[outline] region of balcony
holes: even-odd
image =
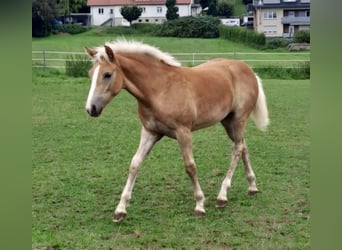
[[[302,16],[298,17],[292,16],[283,16],[281,20],[282,24],[300,25],[306,24],[309,25],[310,23],[310,16]]]

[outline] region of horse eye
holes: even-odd
[[[105,74],[104,72],[103,78],[105,79],[109,79],[112,75],[112,73],[106,72]]]

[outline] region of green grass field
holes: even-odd
[[[134,39],[157,47],[164,51],[175,54],[176,59],[189,62],[182,63],[187,66],[192,66],[192,55],[180,55],[180,53],[226,53],[228,54],[204,55],[196,55],[194,59],[199,60],[196,64],[215,57],[223,57],[244,60],[252,67],[276,66],[291,67],[299,65],[297,60],[310,60],[310,55],[306,53],[291,53],[283,48],[261,51],[236,42],[229,41],[222,38],[210,39],[177,38],[169,37],[157,37],[141,35],[135,35],[116,33],[111,34],[108,29],[92,29],[91,31],[76,35],[55,35],[41,39],[36,38],[32,40],[32,51],[40,51],[31,56],[42,60],[34,61],[33,64],[43,65],[42,51],[82,52],[84,52],[84,46],[93,47],[102,45],[108,41],[112,41],[123,36],[127,39]],[[51,54],[47,53],[45,57],[56,59],[65,59],[66,54]],[[64,60],[59,62],[53,61],[47,61],[48,65],[66,66]],[[127,31],[129,34],[129,28],[121,28],[122,32]],[[294,60],[292,61],[281,61],[283,60]],[[281,53],[279,54],[271,54],[273,53]]]
[[[247,183],[241,162],[235,173],[227,207],[222,210],[215,209],[215,200],[230,160],[230,143],[220,125],[194,132],[194,151],[199,173],[199,179],[206,197],[207,215],[203,218],[193,218],[194,201],[191,183],[184,170],[182,161],[176,141],[165,138],[156,145],[144,163],[138,177],[128,211],[128,216],[122,223],[116,224],[112,222],[113,213],[126,180],[129,163],[138,145],[140,126],[136,110],[136,101],[124,91],[117,96],[97,120],[86,115],[84,107],[91,80],[84,78],[68,78],[61,72],[33,70],[32,109],[32,249],[247,249],[310,249],[309,232],[310,213],[308,196],[309,190],[309,101],[310,85],[308,80],[264,80],[264,87],[268,101],[271,123],[267,133],[259,132],[251,121],[248,125],[246,138],[260,191],[254,198],[247,195]]]

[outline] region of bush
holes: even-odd
[[[189,17],[181,17],[177,19],[167,21],[160,25],[160,29],[158,30],[157,35],[162,36],[180,37],[203,38],[215,38],[219,36],[218,26],[221,22],[218,18],[209,16],[205,16],[197,17],[187,16]]]
[[[137,34],[147,35],[146,34],[154,35],[158,29],[160,25],[159,24],[145,23],[135,23],[131,25],[131,27],[136,33]]]
[[[273,38],[273,39],[267,41],[266,44],[266,48],[269,49],[283,48],[288,46],[289,42],[289,40],[287,40],[280,38],[281,39],[277,38]]]
[[[74,77],[87,77],[88,75],[88,70],[91,68],[92,64],[87,55],[71,55],[67,57],[65,71],[66,69],[66,75]]]
[[[95,36],[102,36],[115,35],[119,36],[136,35],[155,35],[157,31],[158,31],[160,26],[159,24],[145,23],[134,23],[129,27],[123,26],[103,27],[98,27],[94,28],[91,30],[91,34]]]
[[[250,46],[259,47],[259,48],[265,46],[266,42],[266,38],[264,34],[262,33],[258,33],[252,30],[240,27],[234,27],[222,25],[218,26],[220,37],[221,37],[231,41],[240,42]]]
[[[54,26],[53,34],[54,33],[62,33],[77,34],[85,32],[89,30],[91,28],[83,26],[74,24],[66,24],[64,25],[58,25]]]
[[[301,31],[297,31],[294,36],[293,41],[297,43],[310,43],[310,31],[302,30]]]
[[[310,62],[306,62],[302,63],[298,63],[295,67],[290,68],[286,68],[279,66],[270,66],[260,67],[254,68],[254,71],[262,78],[267,79],[310,79]]]

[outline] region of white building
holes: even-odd
[[[167,8],[165,4],[167,0],[87,0],[87,4],[90,8],[91,20],[91,25],[98,26],[109,26],[126,25],[130,25],[122,16],[120,12],[121,7],[126,6],[130,6],[135,5],[143,9],[143,11],[139,19],[132,23],[161,23],[166,20],[166,14]],[[176,6],[179,8],[178,13],[180,17],[185,16],[195,16],[199,14],[201,10],[199,5],[194,4],[193,0],[176,0]]]

